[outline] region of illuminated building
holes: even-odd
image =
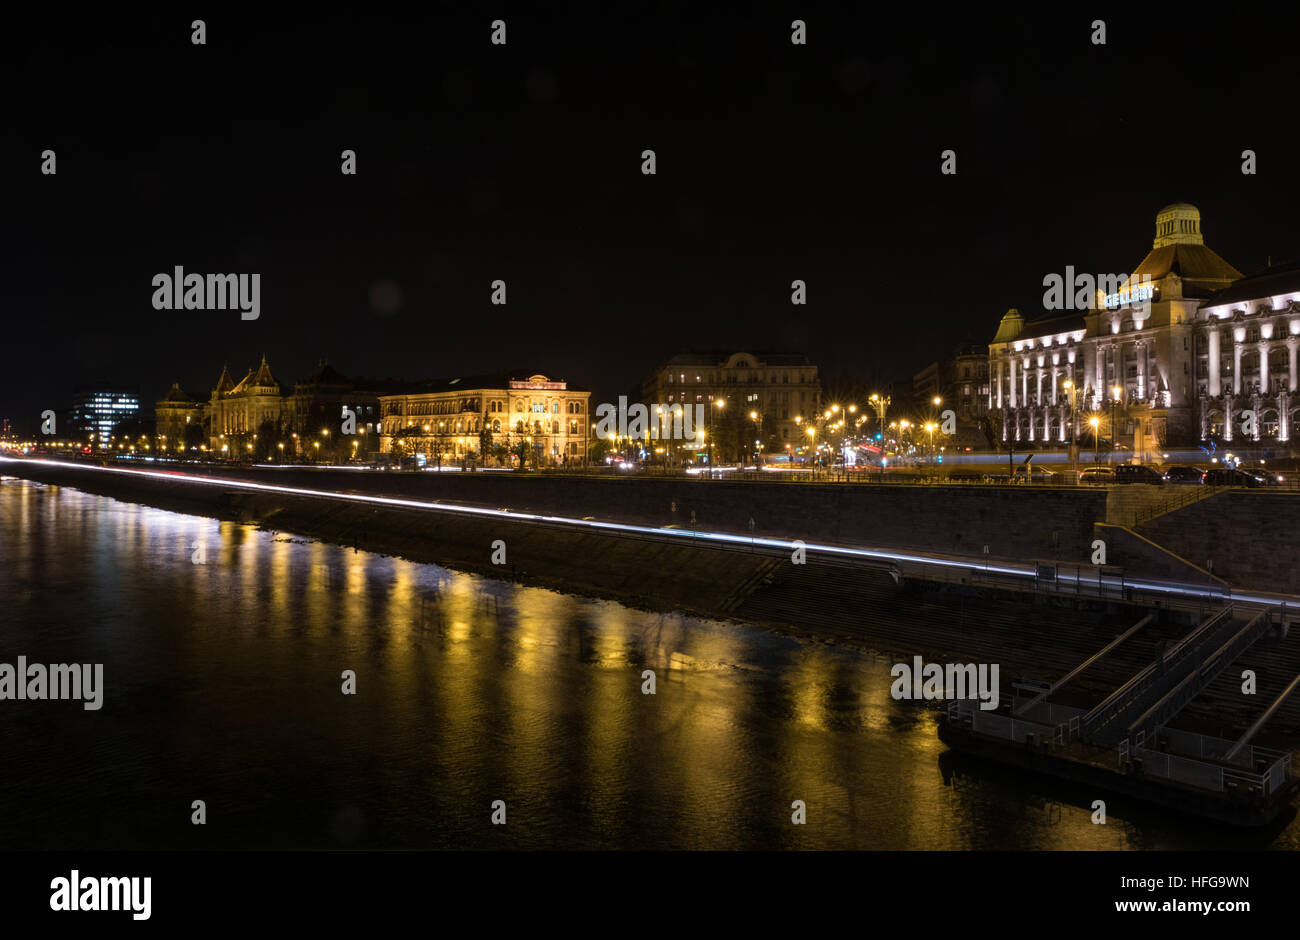
[[[250,370],[237,384],[232,380],[227,367],[224,367],[212,394],[209,407],[210,423],[210,446],[214,452],[221,453],[224,445],[227,454],[238,453],[235,448],[240,445],[247,445],[265,424],[278,427],[282,424],[284,410],[281,387],[274,377],[264,355],[256,371]]]
[[[279,385],[264,355],[257,370],[252,369],[236,384],[225,366],[210,397],[207,412],[209,447],[214,454],[232,456],[274,456],[344,459],[375,451],[380,404],[376,393],[363,387],[367,383],[347,378],[322,361],[311,375],[295,384],[291,390]],[[354,435],[344,435],[345,407],[354,417]],[[347,436],[357,444],[351,449],[340,442]]]
[[[704,352],[678,354],[655,369],[641,386],[644,402],[691,405],[725,399],[727,405],[711,418],[714,427],[743,415],[756,414],[761,422],[761,433],[765,447],[775,450],[789,445],[796,448],[806,443],[804,429],[796,419],[811,420],[821,409],[821,385],[817,367],[801,354]]]
[[[1241,280],[1201,304],[1197,312],[1196,376],[1201,439],[1292,442],[1300,412],[1298,389],[1297,354],[1300,347],[1300,262],[1267,268]]]
[[[528,451],[527,464],[534,466],[580,465],[585,458],[590,437],[590,392],[540,374],[521,373],[436,380],[410,384],[399,392],[380,395],[382,422],[380,450],[385,453],[422,456],[429,462],[458,464],[467,459],[475,459],[481,464],[505,464],[521,445]]]
[[[135,387],[115,386],[81,386],[73,394],[72,423],[78,434],[86,436],[94,432],[97,445],[105,449],[114,428],[121,423],[139,417],[139,392]]]
[[[187,437],[199,436],[204,443],[207,439],[202,433],[206,405],[180,388],[178,382],[173,384],[167,394],[155,403],[155,425],[160,444],[166,451],[174,451],[185,444]]]
[[[1073,426],[1086,427],[1088,412],[1100,414],[1103,434],[1130,441],[1135,451],[1149,452],[1167,444],[1191,443],[1198,437],[1198,389],[1193,367],[1197,357],[1200,311],[1207,302],[1241,278],[1241,273],[1204,244],[1198,209],[1181,202],[1159,210],[1153,246],[1141,263],[1110,290],[1098,284],[1086,309],[1055,311],[1027,319],[1013,308],[1004,317],[988,351],[990,382],[987,406],[1001,425],[1001,440],[1060,447],[1073,436]]]

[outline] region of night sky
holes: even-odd
[[[1244,13],[1231,23],[1164,6],[1135,14],[1129,5],[964,14],[916,3],[911,18],[891,20],[873,4],[750,3],[708,12],[699,3],[581,6],[537,3],[411,7],[409,16],[331,15],[309,7],[293,20],[197,9],[155,17],[74,14],[46,4],[48,20],[6,17],[2,230],[5,274],[0,414],[31,430],[41,409],[67,406],[74,385],[93,380],[138,384],[149,402],[175,382],[206,397],[225,362],[237,379],[265,352],[282,384],[305,376],[321,357],[346,374],[417,379],[530,367],[593,389],[599,402],[635,386],[657,363],[680,351],[714,348],[806,352],[828,377],[850,374],[903,379],[964,342],[987,343],[1008,306],[1036,314],[1048,272],[1129,272],[1151,247],[1156,210],[1178,200],[1200,207],[1207,244],[1244,272],[1298,255],[1294,37]],[[236,311],[154,311],[151,278],[178,265],[193,273],[260,273],[261,319],[245,323]],[[790,305],[791,279],[808,281],[808,306]],[[207,46],[191,45],[191,19],[207,20]],[[488,43],[494,18],[507,20],[507,46]],[[40,152],[57,151],[57,176],[40,175]],[[940,175],[940,152],[957,151],[957,176]],[[807,20],[808,45],[792,46],[790,22]],[[507,281],[508,305],[490,304],[490,282]],[[641,150],[656,150],[658,175],[641,175]],[[1241,174],[1241,150],[1258,152],[1258,175]],[[358,175],[340,173],[342,149],[357,151]],[[1107,21],[1107,46],[1090,43],[1095,18]]]

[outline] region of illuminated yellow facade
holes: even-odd
[[[484,465],[506,466],[515,463],[522,448],[527,466],[571,466],[583,464],[590,439],[589,391],[569,387],[568,383],[539,374],[527,376],[477,376],[419,383],[401,392],[380,395],[381,419],[380,449],[382,453],[404,456],[422,455],[430,463],[457,464],[472,461]]]

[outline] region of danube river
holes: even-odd
[[[0,701],[0,848],[509,848],[1138,849],[1224,847],[1300,848],[1300,823],[1261,833],[1237,832],[1110,799],[1107,825],[1091,823],[1092,794],[947,755],[935,732],[938,710],[891,699],[888,659],[741,625],[664,615],[421,565],[273,532],[5,478],[0,492],[0,663],[103,663],[103,708],[93,712],[72,701]],[[806,824],[792,824],[793,801],[806,804]],[[506,824],[493,825],[493,801],[504,801]],[[656,694],[643,694],[644,670],[655,672]],[[342,694],[347,670],[355,674],[356,695]],[[194,825],[194,802],[203,800],[206,823]]]

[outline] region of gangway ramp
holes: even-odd
[[[1085,715],[1081,722],[1081,730],[1084,737],[1102,744],[1116,744],[1127,735],[1129,724],[1206,661],[1207,656],[1217,650],[1238,630],[1232,618],[1233,608],[1229,605],[1213,613],[1187,635],[1119,687]]]
[[[1014,711],[1018,714],[1026,713],[1046,699],[1141,629],[1155,617],[1155,613],[1149,613],[1133,626],[1115,638],[1108,644],[1036,696],[1018,705]]]
[[[1270,619],[1267,611],[1261,611],[1159,698],[1139,717],[1128,726],[1128,733],[1139,745],[1175,717],[1182,708],[1194,698],[1225,668],[1262,636],[1269,629]]]

